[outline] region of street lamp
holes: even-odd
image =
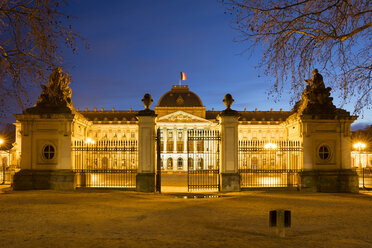
[[[273,143],[268,143],[264,145],[264,148],[267,149],[272,150],[277,149],[277,145]]]
[[[87,144],[95,144],[95,141],[93,139],[89,138],[87,138],[85,142]]]
[[[364,150],[366,148],[366,144],[362,142],[358,142],[356,143],[352,146],[356,149],[358,149],[359,153],[359,168],[362,169],[361,154],[361,150]]]
[[[275,166],[275,160],[276,154],[274,154],[274,163],[272,163],[272,155],[271,151],[275,151],[276,150],[278,146],[276,144],[272,143],[266,143],[264,146],[265,149],[269,151],[269,159],[268,164],[269,168],[273,166]]]

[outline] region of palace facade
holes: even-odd
[[[320,74],[314,74],[313,84],[307,87],[302,98],[291,111],[246,111],[236,111],[231,108],[233,101],[231,95],[227,94],[224,100],[226,110],[206,110],[199,96],[190,90],[187,85],[175,85],[158,100],[154,110],[149,109],[153,100],[147,93],[142,100],[145,106],[145,110],[135,111],[73,109],[68,76],[60,71],[55,71],[46,89],[60,88],[60,95],[56,95],[44,90],[35,106],[16,116],[16,141],[14,149],[21,154],[21,170],[14,177],[14,189],[41,188],[115,187],[135,188],[140,191],[154,191],[158,185],[161,173],[187,173],[188,189],[215,189],[223,191],[238,191],[245,188],[264,187],[299,187],[319,191],[332,191],[353,192],[358,190],[358,177],[350,169],[350,124],[356,119],[347,112],[336,108],[329,97],[330,88],[325,88]]]

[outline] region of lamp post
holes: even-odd
[[[358,149],[359,155],[359,168],[362,172],[363,184],[363,188],[365,188],[364,181],[365,176],[364,175],[364,169],[362,168],[361,155],[361,150],[365,149],[366,148],[366,144],[361,142],[358,142],[353,145],[353,147],[356,149]]]
[[[276,151],[277,147],[278,148],[276,144],[274,143],[266,143],[264,146],[265,149],[269,151],[269,160],[268,162],[270,168],[271,166],[271,159],[272,151]],[[275,155],[276,157],[276,152]]]

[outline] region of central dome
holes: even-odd
[[[200,99],[196,94],[190,91],[187,85],[173,85],[172,89],[161,97],[158,103],[157,107],[203,107],[202,101]]]

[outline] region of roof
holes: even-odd
[[[190,91],[187,85],[173,85],[172,89],[161,97],[158,103],[157,107],[203,107],[203,105],[201,99],[194,93]]]
[[[136,117],[138,113],[138,111],[79,111],[80,115],[81,114],[90,121],[137,121]]]
[[[238,111],[239,115],[240,113],[239,121],[284,121],[291,115],[291,111]],[[221,111],[206,111],[206,119],[216,119],[217,115],[221,113]]]
[[[137,121],[136,115],[137,116],[139,111],[118,111],[79,111],[80,115],[81,114],[90,121]],[[238,111],[239,115],[240,113],[239,121],[284,121],[291,115],[291,111]],[[222,111],[206,111],[206,119],[211,120],[216,119],[218,115]]]
[[[292,113],[289,111],[239,111],[240,116],[239,121],[285,121]]]

